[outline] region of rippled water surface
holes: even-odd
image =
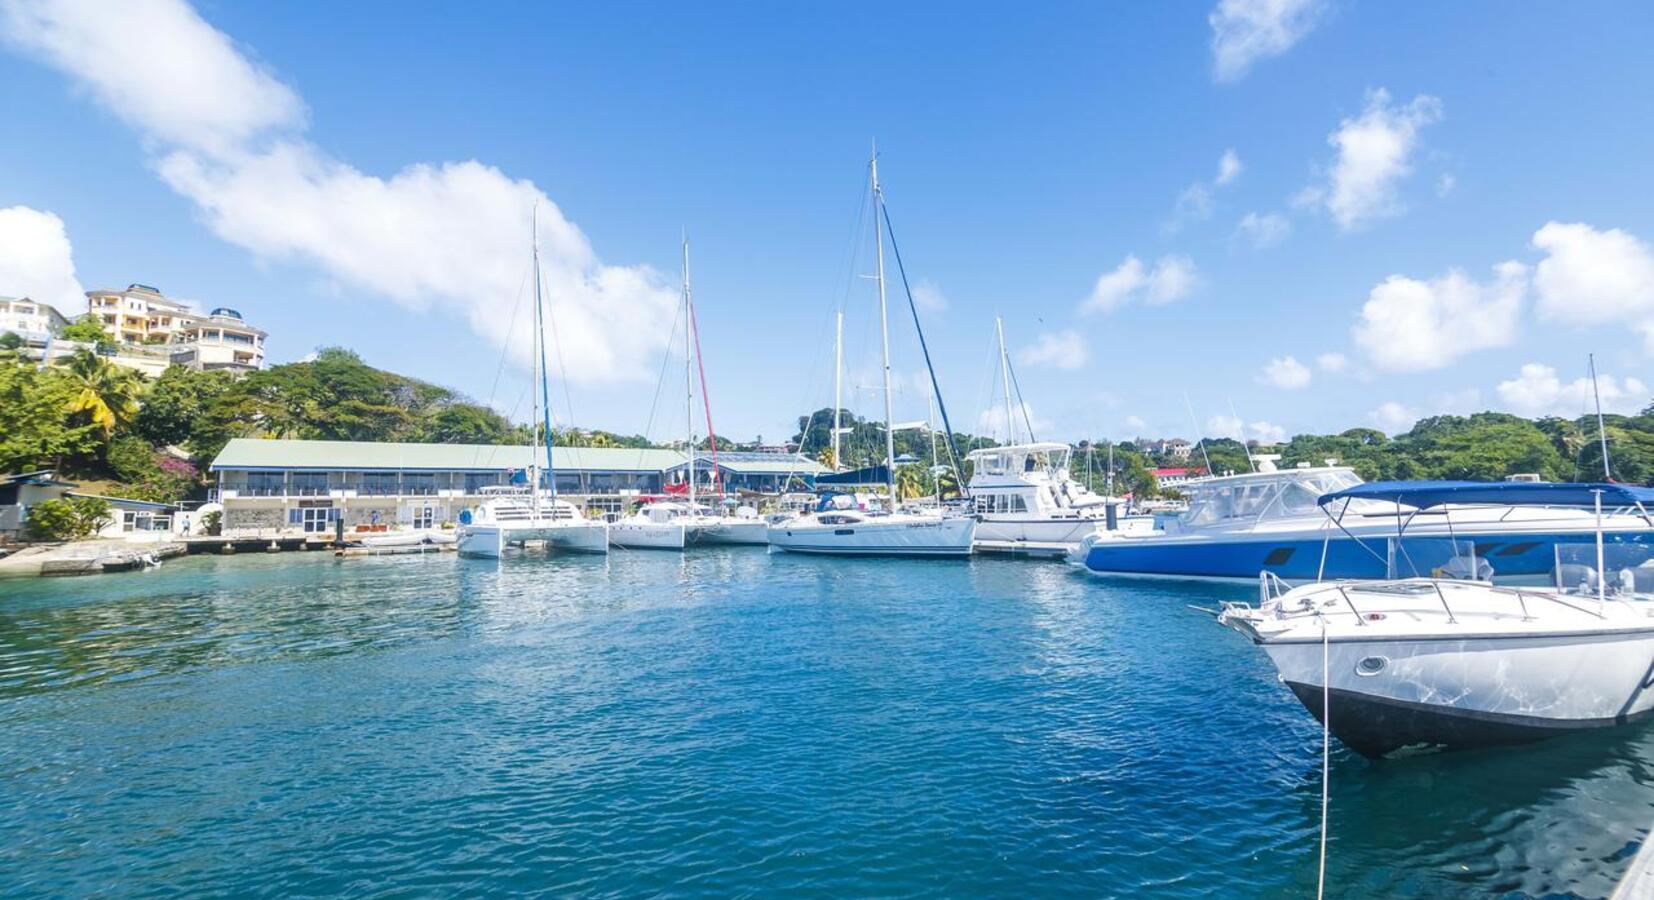
[[[500,894],[535,889],[562,894],[1276,896],[1314,891],[1321,733],[1254,648],[1188,606],[1247,597],[1244,587],[1093,580],[1056,563],[820,560],[735,548],[678,554],[616,553],[611,559],[531,557],[492,562],[441,557],[344,560],[309,554],[186,558],[153,572],[81,579],[0,581],[0,895]],[[1328,880],[1332,896],[1605,895],[1654,817],[1654,730],[1637,728],[1514,750],[1430,755],[1373,764],[1335,747]]]

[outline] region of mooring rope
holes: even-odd
[[[1321,815],[1317,899],[1322,900],[1324,893],[1326,866],[1326,854],[1328,834],[1330,735],[1330,710],[1329,645],[1327,623],[1323,617],[1322,626],[1323,650],[1323,705],[1321,718],[1323,723],[1322,752]]]

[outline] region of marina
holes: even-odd
[[[772,892],[1210,896],[1266,897],[1314,893],[1320,728],[1241,639],[1188,607],[1246,598],[1235,586],[1099,581],[1059,564],[985,558],[964,562],[813,558],[730,546],[692,554],[526,555],[491,561],[448,554],[339,561],[328,554],[195,555],[140,574],[10,582],[0,616],[0,720],[13,739],[1,744],[0,894],[89,893],[118,882],[127,893],[335,893],[363,889],[502,894],[530,885],[559,893]],[[1654,732],[1634,728],[1545,742],[1519,750],[1433,754],[1376,766],[1336,744],[1332,751],[1328,895],[1478,897],[1487,891],[1605,896],[1629,865],[1654,807]]]

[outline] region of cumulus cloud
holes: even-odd
[[[1498,383],[1496,390],[1499,399],[1509,411],[1528,417],[1553,416],[1572,418],[1594,411],[1595,407],[1590,378],[1581,377],[1569,382],[1563,382],[1553,367],[1534,362],[1522,366],[1517,377]],[[1649,386],[1635,377],[1616,378],[1600,372],[1596,383],[1604,412],[1635,414],[1650,403]]]
[[[1239,80],[1257,61],[1283,54],[1312,30],[1318,23],[1326,7],[1324,0],[1221,0],[1207,18],[1213,33],[1211,42],[1215,77],[1219,82]]]
[[[1389,93],[1381,88],[1370,91],[1362,115],[1344,119],[1327,140],[1337,153],[1324,183],[1313,185],[1298,195],[1297,204],[1323,207],[1345,231],[1357,228],[1376,218],[1396,215],[1405,210],[1398,196],[1397,185],[1413,172],[1413,157],[1420,145],[1420,130],[1442,118],[1442,102],[1433,96],[1420,95],[1404,106],[1392,105]]]
[[[1286,217],[1278,213],[1261,214],[1249,211],[1238,223],[1236,233],[1245,239],[1256,249],[1264,249],[1280,244],[1290,233],[1292,227]]]
[[[1271,359],[1264,367],[1258,377],[1258,382],[1285,390],[1297,390],[1307,387],[1313,378],[1310,369],[1289,355],[1285,357]]]
[[[1337,352],[1327,352],[1319,355],[1316,359],[1316,367],[1325,372],[1335,374],[1343,373],[1348,367],[1348,360],[1344,353]]]
[[[1216,415],[1208,419],[1205,430],[1205,436],[1212,438],[1227,438],[1243,442],[1253,439],[1261,444],[1271,444],[1283,442],[1287,439],[1286,431],[1283,427],[1267,421],[1256,421],[1248,423],[1237,416]]]
[[[1064,370],[1076,370],[1084,367],[1089,359],[1089,348],[1082,335],[1072,329],[1040,334],[1034,344],[1022,348],[1017,355],[1018,362],[1026,366],[1046,367]]]
[[[928,280],[922,279],[913,286],[913,301],[919,309],[930,312],[938,312],[946,310],[950,305],[948,299],[939,286]]]
[[[1495,280],[1479,284],[1457,268],[1427,282],[1394,274],[1372,289],[1351,335],[1377,369],[1389,371],[1421,371],[1440,368],[1473,351],[1510,344],[1516,336],[1528,279],[1528,267],[1509,260],[1495,267]]]
[[[513,309],[526,284],[530,212],[537,209],[548,302],[569,378],[591,382],[646,378],[664,345],[676,293],[671,280],[648,268],[605,265],[582,233],[538,187],[476,160],[413,164],[388,177],[362,172],[303,138],[305,109],[298,95],[180,0],[141,0],[113,5],[89,2],[44,3],[7,0],[0,6],[9,43],[61,70],[150,142],[156,170],[170,187],[192,201],[213,233],[263,259],[309,265],[345,287],[386,297],[408,309],[458,313],[479,336],[510,346],[519,361],[527,362],[531,336],[525,328],[508,335]],[[143,65],[111,65],[134,47],[145,48]]]
[[[52,305],[71,319],[86,309],[86,301],[82,287],[76,277],[71,244],[63,221],[55,214],[19,205],[0,210],[0,295],[26,297]]]
[[[1547,255],[1536,267],[1534,282],[1540,319],[1578,325],[1623,324],[1639,329],[1654,349],[1654,248],[1634,235],[1618,229],[1599,230],[1583,223],[1561,223],[1550,221],[1533,235],[1532,245]]]
[[[1395,434],[1408,431],[1419,418],[1412,409],[1396,401],[1388,401],[1381,404],[1369,413],[1369,417],[1379,429],[1389,434]]]
[[[1187,296],[1199,284],[1198,270],[1188,256],[1170,255],[1161,257],[1152,268],[1145,267],[1135,255],[1128,255],[1119,266],[1099,277],[1090,296],[1080,306],[1081,313],[1107,312],[1134,301],[1155,305],[1169,303]]]
[[[1129,415],[1121,422],[1127,429],[1135,431],[1142,431],[1148,427],[1147,422],[1137,415]]]
[[[1219,186],[1226,185],[1235,179],[1242,172],[1244,167],[1235,150],[1231,148],[1225,150],[1219,161],[1218,171],[1214,181]]]

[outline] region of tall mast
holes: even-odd
[[[695,503],[695,444],[693,402],[693,370],[695,350],[694,329],[691,324],[692,306],[689,272],[689,247],[686,235],[683,240],[683,286],[686,346],[686,415],[688,442],[688,501],[692,509]]]
[[[1607,482],[1611,481],[1608,447],[1603,416],[1601,406],[1593,353],[1588,356],[1593,395],[1595,399],[1596,415],[1599,427],[1599,438],[1601,451],[1603,459],[1604,481]]]
[[[996,316],[995,322],[1001,366],[1001,377],[1003,389],[1003,399],[1005,408],[1007,432],[1007,444],[1015,444],[1014,420],[1008,359],[1006,349],[1001,318]]]
[[[836,322],[834,389],[834,405],[831,438],[832,463],[835,470],[842,468],[840,456],[842,366],[843,344],[843,313],[841,309],[837,314]]]
[[[883,238],[880,217],[882,198],[877,171],[877,156],[875,147],[870,166],[870,176],[875,228],[876,257],[877,261],[876,276],[878,289],[882,344],[887,482],[892,512],[897,502],[894,467],[893,406],[892,376],[889,345],[884,262],[882,243]]]
[[[543,387],[544,351],[540,274],[538,262],[537,231],[537,206],[531,216],[531,252],[534,286],[534,297],[533,322],[534,340],[531,352],[534,387],[530,390],[533,397],[531,404],[532,418],[531,433],[537,432],[543,420],[546,430],[543,435],[535,434],[532,444],[529,470],[532,504],[536,518],[539,511],[539,475],[538,458],[543,439],[549,469],[550,459],[549,408],[545,410],[542,417],[542,395],[546,394]],[[544,398],[549,406],[549,395]]]

